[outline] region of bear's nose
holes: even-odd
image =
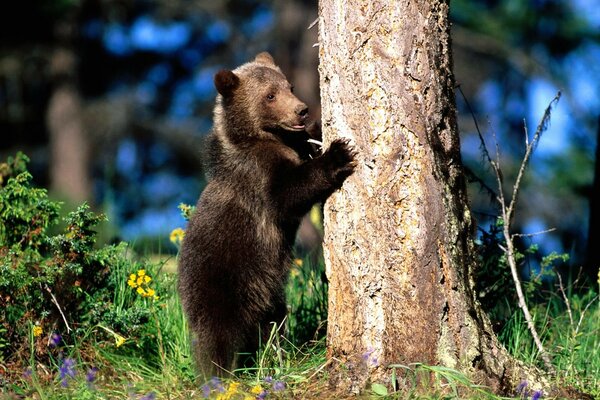
[[[296,108],[295,110],[296,114],[302,117],[306,116],[308,113],[308,107],[304,104],[299,104]]]

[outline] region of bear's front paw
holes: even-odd
[[[331,144],[324,156],[329,158],[331,169],[331,177],[336,185],[341,185],[345,179],[353,173],[356,166],[356,153],[350,145],[349,139],[336,139]]]

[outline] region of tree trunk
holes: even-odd
[[[89,167],[89,153],[88,142],[83,130],[81,100],[75,85],[66,77],[70,76],[74,66],[73,54],[68,50],[57,50],[53,58],[53,68],[55,73],[59,74],[56,86],[50,98],[46,117],[50,141],[51,156],[50,173],[52,191],[78,204],[91,199],[92,195]]]
[[[337,387],[355,393],[363,390],[369,381],[391,384],[390,364],[420,363],[447,366],[464,372],[476,382],[488,385],[497,392],[508,393],[523,379],[535,381],[526,369],[509,357],[494,335],[488,319],[481,311],[474,294],[471,270],[474,266],[473,225],[468,206],[461,162],[454,98],[447,1],[320,0],[320,74],[323,132],[326,143],[339,136],[350,137],[359,155],[359,165],[356,172],[326,204],[324,249],[329,286],[328,355],[344,364],[344,368],[333,368],[330,381]]]

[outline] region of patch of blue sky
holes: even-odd
[[[148,148],[148,160],[151,168],[160,168],[169,167],[167,165],[172,158],[172,152],[166,144],[162,142],[155,142]]]
[[[189,80],[182,80],[177,85],[174,91],[170,109],[169,110],[169,114],[175,118],[187,118],[193,115],[194,108],[196,99],[192,82]]]
[[[190,24],[186,22],[172,22],[168,24],[162,24],[158,23],[149,16],[145,15],[135,20],[131,27],[131,42],[134,47],[140,50],[151,51],[162,53],[172,53],[184,47],[189,41],[192,34],[192,29]]]
[[[569,113],[568,102],[563,99],[558,104],[554,104],[552,109],[550,122],[536,150],[536,154],[543,157],[560,155],[570,145],[569,130],[573,123]],[[528,83],[527,88],[527,93],[528,111],[526,115],[526,122],[530,138],[533,136],[544,113],[550,102],[558,92],[557,88],[546,80],[539,78],[535,78]]]
[[[189,48],[189,47],[179,51],[178,56],[179,60],[184,67],[190,71],[196,68],[203,58],[203,53],[199,50],[195,48]]]
[[[141,186],[141,195],[146,198],[152,199],[153,203],[158,204],[165,202],[181,193],[184,188],[182,187],[181,180],[176,176],[170,173],[164,172],[156,172],[158,173],[149,174],[144,180]]]
[[[244,34],[248,37],[268,31],[272,26],[275,20],[273,11],[268,8],[264,6],[259,6],[255,12],[252,16],[242,23],[241,29]]]
[[[118,56],[126,56],[132,53],[132,49],[130,39],[126,27],[118,23],[109,23],[104,30],[102,38],[103,44],[107,51]]]
[[[523,234],[531,235],[531,242],[539,245],[540,253],[542,255],[547,255],[554,251],[561,254],[564,250],[561,242],[557,236],[556,232],[546,232],[550,227],[542,219],[533,217],[527,220],[523,227],[523,232],[519,232]]]
[[[214,75],[217,71],[217,69],[213,67],[208,67],[200,70],[194,75],[193,80],[193,85],[195,93],[200,100],[207,100],[212,98],[216,96],[216,90],[214,87],[213,79]]]
[[[152,82],[157,85],[163,85],[168,82],[168,81],[172,75],[172,68],[168,63],[164,62],[155,65],[150,68],[147,73],[146,79]]]
[[[118,172],[129,177],[129,178],[136,181],[136,175],[139,175],[141,168],[138,168],[139,161],[139,157],[136,144],[132,139],[127,138],[120,141],[117,148],[116,159],[116,164],[115,166]]]
[[[121,229],[121,233],[124,239],[128,241],[141,237],[146,237],[167,236],[174,228],[185,226],[186,222],[180,213],[180,211],[177,207],[178,204],[171,204],[164,208],[152,208],[144,210],[138,217],[124,224]]]
[[[231,29],[228,23],[220,20],[216,20],[209,25],[208,26],[205,31],[206,39],[211,42],[216,44],[220,44],[226,42],[230,37],[231,33]]]
[[[493,114],[497,113],[501,110],[502,106],[503,89],[499,83],[495,80],[486,80],[480,87],[476,96],[476,101],[478,106],[483,109],[483,114]]]
[[[597,0],[571,0],[571,6],[574,11],[582,18],[592,25],[595,29],[600,29],[600,8]]]
[[[587,42],[575,51],[570,53],[564,60],[564,70],[569,73],[566,76],[568,80],[569,88],[568,92],[572,95],[572,99],[585,113],[597,113],[600,108],[600,44],[591,42]]]

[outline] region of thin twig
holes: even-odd
[[[326,367],[334,361],[334,358],[331,358],[328,360],[322,365],[312,374],[306,379],[309,381],[313,378]]]
[[[575,332],[575,335],[577,335],[579,331],[580,326],[584,318],[584,316],[588,309],[593,303],[597,298],[598,300],[599,295],[596,295],[586,306],[582,312],[579,319]]]
[[[570,320],[571,327],[573,330],[574,326],[574,323],[571,308],[570,303],[564,289],[562,278],[559,271],[555,271],[558,278],[559,284],[559,289],[562,295],[567,308],[567,312]]]
[[[486,157],[488,162],[491,164],[492,162],[491,158],[487,150],[487,145],[486,147],[485,141],[480,129],[476,118],[473,110],[471,106],[460,85],[457,85],[457,88],[463,98],[471,116],[473,120],[481,145],[483,152]]]
[[[60,315],[61,315],[67,329],[67,333],[71,333],[71,329],[63,312],[58,302],[48,286],[44,285],[45,290],[50,294],[52,302],[53,302],[59,311]]]
[[[522,290],[522,285],[517,270],[514,246],[509,232],[510,224],[505,222],[503,226],[503,234],[506,241],[506,254],[517,294],[519,306],[523,313],[528,327],[540,354],[541,357],[548,371],[554,373],[554,368],[548,354],[545,350],[540,339],[534,324],[533,319],[530,313]],[[506,222],[507,214],[507,210],[505,206],[502,207],[503,218]]]
[[[544,234],[555,231],[557,229],[555,228],[550,228],[548,229],[527,234],[519,233],[512,234],[512,237],[531,237]]]
[[[526,302],[518,272],[513,239],[514,235],[510,233],[512,219],[517,202],[521,181],[532,154],[542,134],[548,126],[552,106],[560,97],[559,91],[545,111],[544,115],[531,141],[529,141],[527,130],[526,133],[526,152],[520,166],[518,174],[513,187],[513,191],[510,203],[509,202],[508,206],[504,195],[502,173],[501,175],[499,144],[492,129],[496,148],[496,161],[489,160],[495,173],[499,191],[497,199],[500,205],[503,219],[503,235],[506,242],[506,247],[500,246],[506,254],[511,273],[517,294],[519,306],[523,312],[527,325],[542,359],[548,371],[556,373],[549,354],[545,351],[534,324],[533,320]]]
[[[519,192],[521,180],[528,165],[533,152],[535,149],[543,132],[546,130],[550,120],[552,106],[556,102],[558,102],[561,96],[561,92],[558,92],[546,109],[533,137],[526,147],[526,152],[520,166],[518,174],[513,187],[513,193],[507,214],[508,220],[504,220],[506,224],[511,222]]]

